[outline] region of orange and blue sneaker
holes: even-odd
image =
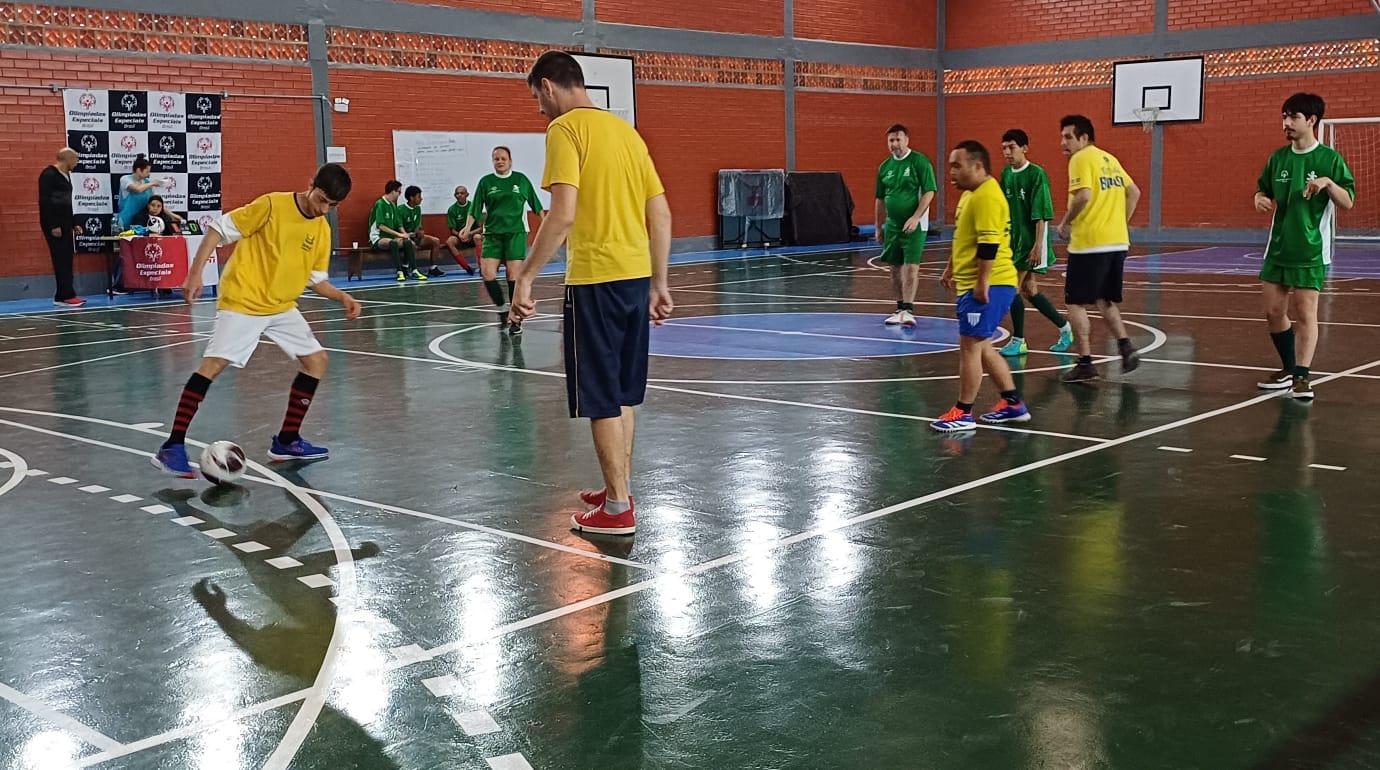
[[[1030,420],[1030,415],[1023,401],[1018,401],[1014,404],[1003,399],[988,412],[980,416],[982,422],[992,424],[1000,424],[1010,422],[1024,422]]]
[[[179,443],[162,447],[151,460],[153,465],[168,473],[181,478],[194,478],[195,474],[189,462],[184,444]]]
[[[931,428],[939,432],[949,433],[972,430],[976,430],[976,423],[973,416],[970,412],[965,412],[955,406],[939,418],[929,424]]]

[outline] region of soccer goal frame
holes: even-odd
[[[1335,240],[1380,242],[1380,166],[1374,162],[1380,147],[1380,116],[1373,117],[1323,118],[1320,142],[1340,151],[1347,159],[1357,183],[1358,211],[1339,212]],[[1352,146],[1350,137],[1358,135],[1358,127],[1372,126],[1368,132],[1362,131],[1356,142],[1367,142],[1365,146]],[[1357,151],[1373,145],[1377,152]],[[1366,164],[1360,169],[1356,164]]]

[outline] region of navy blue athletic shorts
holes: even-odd
[[[568,285],[565,290],[563,334],[564,340],[564,360],[570,416],[597,419],[621,416],[621,407],[637,406],[643,402],[646,389],[648,356],[650,279],[643,278],[584,285]]]

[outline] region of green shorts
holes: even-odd
[[[524,231],[512,234],[494,234],[486,233],[483,243],[482,258],[506,261],[520,261],[525,259],[527,247],[527,235]]]
[[[920,264],[926,243],[927,231],[918,227],[912,234],[905,234],[902,229],[903,223],[894,223],[888,220],[883,229],[883,240],[880,261],[888,265]]]
[[[1263,264],[1258,277],[1263,281],[1284,286],[1289,288],[1308,289],[1319,291],[1323,289],[1328,269],[1326,265],[1317,265],[1301,267],[1289,266],[1283,266],[1267,259]]]
[[[1047,263],[1042,267],[1031,267],[1031,257],[1035,251],[1032,250],[1024,255],[1014,255],[1013,261],[1018,273],[1031,272],[1040,275],[1046,274],[1056,261],[1055,256],[1052,250],[1046,257]]]

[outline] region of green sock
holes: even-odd
[[[1058,328],[1062,330],[1067,323],[1066,319],[1056,308],[1046,295],[1042,293],[1037,293],[1030,301],[1040,313],[1054,324]]]
[[[1296,366],[1294,341],[1296,336],[1292,327],[1282,332],[1272,332],[1270,335],[1282,362],[1283,371],[1292,371]]]
[[[391,240],[388,247],[389,253],[394,265],[395,271],[399,272],[403,271],[402,253],[398,240]]]
[[[504,297],[501,285],[497,279],[483,281],[485,288],[490,298],[495,305],[500,306],[504,305]]]
[[[1013,336],[1019,339],[1024,339],[1024,303],[1020,294],[1017,294],[1012,301],[1010,308],[1010,313]]]

